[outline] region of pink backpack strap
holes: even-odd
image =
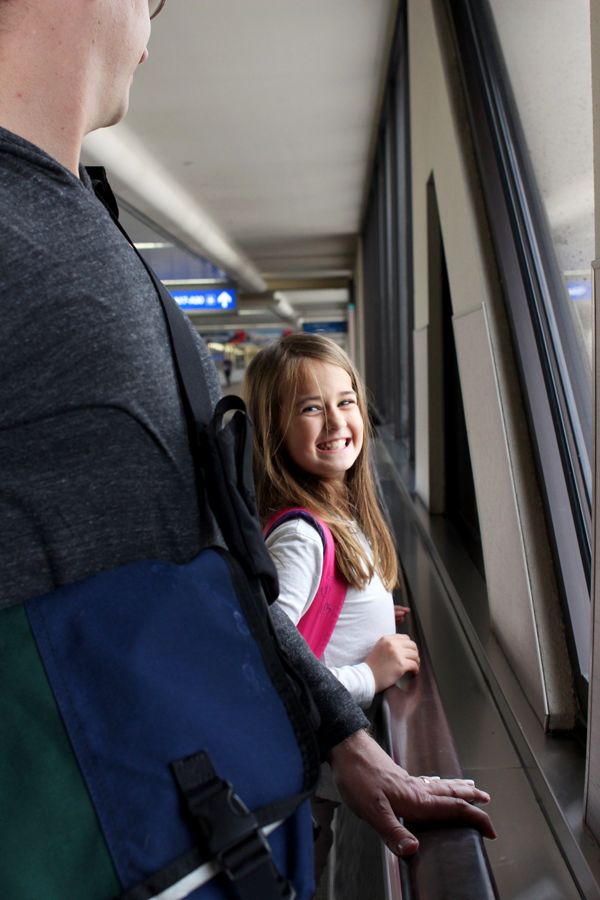
[[[263,531],[265,539],[283,522],[296,518],[303,518],[312,525],[321,537],[324,553],[322,574],[318,588],[313,601],[298,623],[297,628],[302,635],[317,658],[321,658],[328,644],[337,622],[346,596],[347,584],[336,563],[334,538],[328,526],[319,518],[304,508],[289,508],[277,513],[269,520]]]

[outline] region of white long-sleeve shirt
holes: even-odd
[[[321,660],[349,691],[357,703],[365,709],[372,703],[375,690],[374,676],[369,666],[364,661],[380,637],[396,631],[392,596],[385,588],[378,575],[375,575],[364,590],[349,587],[340,615],[329,643]],[[279,605],[296,625],[314,600],[321,578],[323,566],[323,545],[318,532],[306,520],[299,518],[285,522],[275,529],[266,542],[278,572],[280,587]],[[360,538],[369,553],[370,549],[365,537],[361,533]]]

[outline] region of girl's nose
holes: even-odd
[[[345,416],[343,410],[336,406],[328,411],[327,421],[328,431],[333,431],[345,425],[346,423]]]

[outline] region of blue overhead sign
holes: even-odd
[[[574,301],[588,300],[589,302],[592,298],[592,285],[591,280],[579,280],[575,281],[567,281],[567,287],[570,298]]]
[[[303,331],[310,333],[328,334],[335,333],[345,333],[347,330],[347,325],[346,321],[338,321],[336,322],[305,322],[303,326]]]
[[[199,290],[195,289],[185,290],[171,290],[170,292],[180,307],[186,311],[198,310],[207,311],[224,311],[236,309],[236,293],[235,289],[229,288],[223,289],[215,288],[207,290]]]

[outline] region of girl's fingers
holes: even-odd
[[[402,650],[402,653],[398,657],[399,661],[405,661],[409,660],[414,661],[417,663],[420,663],[420,659],[418,651],[411,649]]]
[[[401,634],[391,636],[393,639],[392,644],[400,645],[403,647],[413,647],[416,651],[417,647],[415,642],[407,635]]]
[[[420,664],[418,659],[406,659],[403,664],[403,668],[405,672],[410,671],[414,671],[412,672],[418,673]]]
[[[418,660],[406,660],[404,667],[404,673],[411,671],[418,675],[419,669],[419,664]]]
[[[401,623],[403,622],[405,616],[410,613],[410,609],[405,607],[395,606],[394,609],[395,618],[396,622]]]

